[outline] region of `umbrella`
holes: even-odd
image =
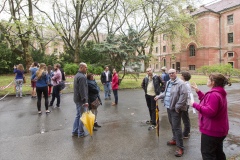
[[[156,101],[156,133],[159,139],[159,112],[158,101]]]
[[[87,111],[83,113],[80,119],[83,123],[85,127],[91,136],[92,136],[93,132],[93,128],[95,119],[95,116],[91,111]]]

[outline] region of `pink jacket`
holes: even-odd
[[[112,88],[113,90],[117,90],[119,85],[118,82],[118,75],[116,72],[114,75],[113,73],[112,82]]]
[[[227,105],[227,100],[226,96],[227,94],[223,87],[215,87],[208,91],[205,95],[203,92],[199,91],[197,93],[201,104],[193,103],[193,107],[197,109],[199,112],[199,128],[200,132],[209,136],[218,137],[222,137],[227,135],[228,134],[229,126],[228,116]]]

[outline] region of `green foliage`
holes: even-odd
[[[12,53],[11,49],[8,48],[7,44],[3,43],[0,43],[0,74],[11,73],[13,72],[13,66],[20,63],[23,63],[23,59],[17,55]]]
[[[32,57],[34,62],[43,63],[45,63],[47,65],[55,65],[53,64],[58,63],[62,64],[61,61],[58,60],[57,56],[53,54],[49,55],[44,54],[44,53],[39,50],[33,50],[31,51],[31,55]]]
[[[222,64],[216,64],[218,65],[207,66],[203,66],[197,70],[198,72],[206,74],[215,73],[220,73],[226,76],[240,76],[240,70],[236,69],[233,68],[231,64],[226,64],[222,65],[224,64],[220,65]]]
[[[68,63],[64,65],[64,70],[67,75],[74,75],[78,72],[79,66],[77,64],[73,63]]]
[[[95,64],[96,65],[87,64],[88,68],[88,71],[86,72],[96,74],[98,75],[101,74],[104,69],[100,66],[98,66]]]

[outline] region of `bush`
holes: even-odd
[[[73,63],[68,63],[70,64],[66,64],[65,63],[64,70],[67,75],[74,75],[78,72],[79,66],[77,64]]]

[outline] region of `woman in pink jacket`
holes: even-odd
[[[118,80],[118,75],[115,68],[113,70],[112,85],[113,95],[114,93],[115,102],[112,102],[112,106],[116,106],[118,103],[118,85],[119,87]]]
[[[191,105],[198,110],[199,114],[199,129],[201,133],[201,152],[203,160],[211,159],[222,160],[226,160],[225,152],[224,154],[223,149],[223,141],[228,134],[229,126],[227,106],[227,97],[226,99],[227,94],[223,87],[226,85],[231,85],[228,80],[221,74],[211,74],[206,85],[212,89],[205,94],[198,89],[196,84],[192,85],[192,87],[198,95],[200,102],[199,104],[195,102],[191,101]]]

